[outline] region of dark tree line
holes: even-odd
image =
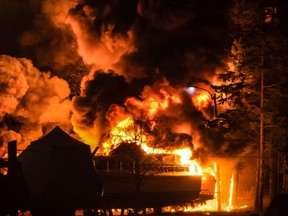
[[[223,112],[219,114],[217,119],[211,121],[207,121],[208,127],[217,127],[225,136],[230,145],[228,148],[231,152],[238,153],[249,147],[253,150],[258,153],[256,194],[255,199],[255,209],[261,211],[263,206],[264,184],[267,182],[269,190],[264,192],[268,193],[272,198],[284,190],[287,190],[286,170],[287,162],[287,120],[288,70],[287,66],[288,58],[288,30],[287,32],[288,20],[285,13],[287,11],[288,5],[278,1],[257,1],[242,0],[234,2],[230,12],[231,22],[231,35],[233,38],[233,42],[230,52],[230,58],[233,63],[233,68],[222,73],[217,77],[222,81],[221,85],[212,86],[217,95],[217,102],[226,106]],[[231,139],[232,135],[237,133],[237,139]]]

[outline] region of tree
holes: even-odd
[[[268,179],[268,173],[264,171],[264,167],[272,164],[268,162],[273,152],[277,152],[285,146],[285,139],[287,139],[287,129],[285,129],[285,121],[287,124],[287,118],[283,108],[287,110],[287,105],[280,105],[279,101],[287,100],[287,89],[283,88],[287,84],[286,69],[285,65],[287,61],[287,40],[285,34],[280,30],[277,19],[277,5],[268,5],[264,2],[242,0],[235,2],[230,14],[233,22],[233,28],[232,28],[234,40],[231,49],[230,56],[234,66],[233,69],[219,74],[219,78],[223,84],[213,87],[218,96],[217,99],[218,103],[223,104],[229,107],[222,113],[218,115],[218,119],[207,123],[211,125],[218,126],[227,138],[233,134],[239,134],[243,141],[250,141],[245,144],[236,146],[240,150],[248,146],[258,150],[258,163],[257,182],[255,202],[255,209],[261,211],[263,206],[264,180]],[[231,148],[235,147],[231,141]]]

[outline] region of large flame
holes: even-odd
[[[192,154],[191,149],[186,148],[170,150],[166,150],[161,148],[157,148],[149,147],[148,143],[149,141],[148,137],[141,131],[141,128],[136,128],[132,117],[129,116],[123,120],[120,120],[116,125],[111,131],[110,134],[109,139],[105,141],[102,145],[104,149],[102,153],[109,154],[109,151],[113,148],[117,148],[122,142],[131,143],[135,143],[140,146],[142,150],[143,150],[148,154],[169,154],[178,155],[180,158],[180,164],[185,165],[189,165],[190,175],[202,175],[202,169],[196,160],[191,160]]]
[[[182,103],[179,92],[170,86],[166,79],[161,82],[156,83],[152,86],[146,86],[141,95],[141,100],[134,97],[127,98],[123,107],[116,105],[111,106],[110,109],[106,115],[106,117],[110,123],[111,129],[107,132],[108,136],[101,144],[100,153],[109,154],[110,150],[117,148],[122,143],[134,143],[138,145],[148,154],[169,154],[178,156],[180,158],[179,163],[180,164],[189,166],[190,173],[196,175],[202,175],[202,169],[195,159],[191,161],[192,155],[192,149],[188,147],[172,147],[167,144],[165,148],[158,146],[154,136],[146,132],[144,124],[148,127],[151,132],[157,126],[155,118],[159,113],[166,112],[169,108]]]
[[[191,91],[184,97],[175,86],[181,84],[183,94],[184,83],[199,80],[198,86],[204,88],[217,84],[216,67],[222,66],[222,54],[218,52],[221,44],[208,29],[210,24],[200,25],[198,29],[189,25],[196,23],[197,12],[189,10],[195,8],[192,3],[184,4],[174,1],[133,1],[137,6],[137,13],[131,1],[82,1],[47,0],[40,1],[28,10],[27,5],[19,2],[15,5],[15,1],[5,1],[1,15],[5,21],[8,33],[17,34],[20,43],[18,48],[8,54],[18,50],[31,56],[33,60],[21,59],[0,55],[0,84],[1,88],[0,103],[0,129],[0,157],[6,153],[3,143],[14,140],[21,144],[21,149],[25,148],[29,142],[41,137],[56,125],[60,125],[75,134],[82,141],[94,147],[101,140],[101,152],[107,154],[123,142],[137,144],[148,154],[170,154],[179,156],[179,163],[190,166],[191,173],[202,175],[202,169],[192,155],[192,150],[200,150],[207,151],[224,146],[215,132],[212,137],[212,131],[201,134],[199,127],[203,116],[209,118],[205,112],[213,103],[211,94],[203,90]],[[173,133],[181,133],[192,137],[187,145],[169,145],[168,141],[160,147],[155,146],[155,139],[136,122],[143,117],[148,121],[147,126],[151,132],[156,128],[168,129]],[[109,82],[95,90],[93,83],[89,86],[89,81],[97,80],[98,69],[108,74],[111,69],[126,82],[127,92],[122,93],[122,85],[105,94],[109,85],[115,86]],[[82,85],[77,87],[77,95],[69,89],[75,80],[64,81],[67,74],[74,75],[78,73],[77,80]],[[204,18],[203,11],[219,14],[219,10],[207,10],[198,5],[200,18]],[[32,62],[43,68],[51,68],[51,73],[41,72],[33,66]],[[115,91],[121,91],[123,98],[116,102],[107,98],[117,98]],[[221,21],[212,25],[215,31],[219,22],[219,33],[224,29]],[[229,105],[217,105],[219,114],[224,109]],[[235,66],[228,62],[227,71],[234,71]],[[23,11],[28,19],[16,19],[14,15],[22,17]],[[155,119],[160,116],[164,124],[160,126]],[[35,10],[33,17],[25,13],[31,9]],[[203,38],[203,32],[207,46],[199,37]],[[101,134],[109,135],[102,140]],[[177,44],[186,46],[179,49]],[[227,47],[227,41],[221,40]],[[10,40],[15,44],[15,37]],[[190,43],[192,39],[199,42]],[[219,7],[223,10],[228,7]],[[78,97],[81,101],[76,103]],[[169,82],[173,83],[173,88]]]
[[[208,107],[208,106],[211,102],[211,98],[209,94],[207,93],[201,93],[203,94],[198,94],[193,97],[193,101],[195,105],[199,108],[203,108]]]
[[[195,106],[196,107],[199,109],[207,108],[212,101],[212,98],[209,92],[210,91],[206,89],[201,87],[201,88],[191,86],[187,88],[186,91],[189,95],[191,95],[193,103]]]

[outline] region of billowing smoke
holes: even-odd
[[[166,77],[171,84],[187,84],[197,78],[206,78],[206,74],[213,74],[216,68],[221,66],[224,58],[224,44],[228,42],[227,33],[224,29],[227,27],[227,20],[224,16],[226,10],[229,4],[224,2],[219,3],[211,1],[207,2],[203,1],[174,1],[170,0],[152,1],[146,1],[144,0],[139,2],[138,9],[140,15],[135,25],[135,34],[136,46],[139,51],[127,57],[127,61],[132,62],[132,65],[138,64],[138,68],[145,65],[146,72],[149,76],[156,66],[162,74]],[[218,6],[216,11],[215,3]]]
[[[224,47],[228,45],[229,39],[225,30],[228,24],[224,14],[229,4],[224,4],[215,11],[215,3],[210,2],[209,4],[202,1],[185,2],[168,0],[152,1],[118,0],[120,1],[84,1],[80,4],[70,11],[69,20],[73,30],[77,37],[79,55],[81,55],[86,63],[93,64],[96,69],[113,69],[118,73],[123,75],[130,80],[136,77],[153,75],[156,71],[161,73],[173,84],[186,83],[195,79],[205,79],[209,73],[213,74],[216,69],[222,65],[225,53]]]
[[[1,79],[1,100],[5,101],[5,106],[1,107],[1,127],[5,129],[5,137],[15,137],[19,140],[32,140],[41,136],[45,129],[57,124],[72,125],[74,130],[86,142],[96,145],[102,134],[109,130],[113,121],[113,110],[120,107],[126,112],[137,109],[151,112],[154,108],[147,105],[151,99],[160,103],[153,116],[158,128],[163,128],[162,137],[173,145],[180,145],[184,143],[198,147],[206,145],[206,149],[220,149],[224,139],[212,130],[208,131],[199,130],[203,117],[213,115],[213,108],[209,107],[200,108],[195,105],[191,96],[185,90],[190,84],[199,82],[208,84],[212,81],[217,69],[223,67],[226,46],[230,46],[227,31],[228,21],[225,15],[229,7],[228,1],[219,2],[163,0],[107,0],[60,1],[52,0],[35,2],[31,0],[20,2],[12,0],[5,3],[10,10],[3,11],[2,16],[14,23],[10,13],[15,12],[23,17],[22,26],[5,25],[5,30],[10,33],[14,41],[8,40],[6,45],[1,47],[1,52],[14,56],[24,56],[32,60],[2,56],[3,62],[11,61],[14,63],[6,63],[5,68],[17,67],[14,69],[3,69],[3,82]],[[11,83],[12,72],[18,74]],[[40,69],[51,73],[39,72],[33,65]],[[15,47],[8,51],[7,46]],[[8,87],[14,83],[15,87]]]
[[[228,13],[231,1],[199,0],[75,0],[0,0],[0,9],[0,158],[6,153],[6,142],[17,139],[18,149],[24,149],[29,142],[37,139],[51,130],[54,126],[59,125],[67,132],[90,145],[92,150],[101,142],[102,150],[115,148],[111,138],[118,132],[113,129],[120,129],[120,134],[126,136],[125,141],[133,138],[129,134],[131,128],[141,133],[144,140],[167,150],[189,147],[203,164],[209,160],[209,155],[239,154],[237,146],[244,146],[241,139],[237,142],[237,137],[243,137],[243,134],[234,134],[232,150],[225,136],[215,129],[203,127],[203,118],[214,119],[214,106],[210,96],[207,92],[199,90],[186,91],[191,84],[211,91],[210,84],[216,84],[216,71],[224,68],[227,52],[231,43],[228,32],[229,26]],[[229,161],[230,169],[236,162],[238,158]],[[227,168],[227,159],[222,166]]]
[[[30,60],[23,58],[16,58],[4,55],[0,55],[0,89],[1,93],[0,98],[1,107],[0,109],[1,135],[3,144],[15,139],[21,144],[25,144],[38,138],[46,131],[57,125],[61,125],[66,128],[70,128],[70,109],[71,107],[69,98],[70,90],[66,81],[57,77],[49,75],[51,73],[44,73],[35,68]]]
[[[114,65],[120,62],[121,57],[134,51],[135,52],[133,32],[131,28],[136,16],[136,8],[137,2],[124,0],[125,1],[88,1],[78,5],[73,9],[70,10],[69,21],[74,32],[77,38],[79,55],[83,58],[84,62],[88,64],[93,65],[93,69],[101,69],[105,70],[118,68]],[[122,72],[118,70],[118,74]]]
[[[76,4],[72,1],[59,1],[52,0],[48,1],[43,1],[41,6],[32,24],[33,25],[33,29],[26,29],[21,35],[18,40],[22,48],[22,52],[27,56],[34,59],[38,67],[49,67],[58,72],[67,66],[72,64],[77,60],[77,56],[75,53],[76,46],[74,41],[75,39],[72,31],[69,25],[65,23],[66,17],[69,9]]]

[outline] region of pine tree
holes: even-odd
[[[225,134],[226,138],[233,137],[233,134],[242,135],[240,145],[236,145],[240,141],[231,140],[230,149],[236,149],[241,150],[249,145],[259,151],[258,162],[257,183],[255,201],[255,209],[261,211],[263,206],[264,184],[269,179],[268,174],[274,178],[270,178],[270,188],[272,189],[271,185],[276,185],[273,181],[279,181],[278,175],[270,175],[276,172],[273,168],[275,164],[272,156],[281,152],[285,147],[285,140],[287,140],[287,118],[284,110],[287,110],[287,105],[278,103],[287,99],[287,89],[283,86],[287,86],[287,70],[285,66],[287,60],[287,40],[279,25],[281,17],[277,16],[277,5],[268,5],[264,2],[258,1],[241,0],[235,2],[234,6],[231,10],[231,18],[233,22],[233,34],[234,40],[231,49],[231,58],[234,66],[233,70],[219,74],[219,78],[223,84],[213,87],[218,96],[217,99],[218,103],[228,106],[226,110],[219,114],[217,119],[208,123],[218,127]],[[267,171],[264,167],[268,167]],[[276,194],[275,190],[272,194]]]

